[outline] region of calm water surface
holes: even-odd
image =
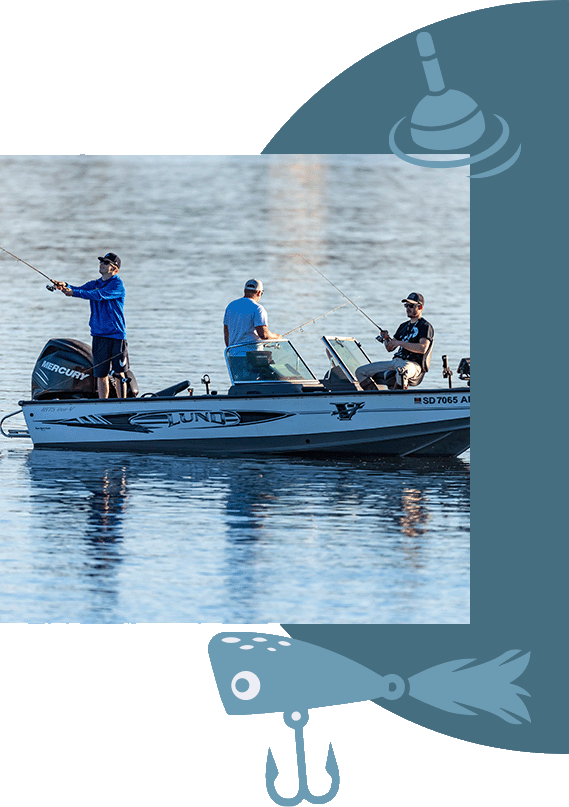
[[[5,622],[328,622],[453,623],[469,621],[469,452],[456,460],[321,461],[305,459],[224,459],[34,451],[25,442],[1,439],[0,559],[2,576],[0,619]],[[469,206],[467,170],[422,171],[386,156],[227,157],[223,158],[145,157],[0,158],[1,245],[52,277],[79,284],[98,275],[96,257],[112,249],[122,257],[131,363],[143,393],[189,378],[198,393],[206,371],[220,393],[227,387],[221,322],[226,303],[242,294],[243,281],[253,276],[263,279],[270,327],[282,333],[345,302],[336,290],[294,254],[304,254],[379,324],[392,330],[405,318],[400,300],[412,290],[422,291],[436,336],[429,386],[446,387],[440,372],[440,356],[447,353],[452,369],[469,351]],[[0,262],[6,292],[0,301],[0,414],[16,410],[18,400],[29,396],[31,369],[46,340],[56,336],[89,341],[87,303],[46,292],[43,278],[3,253]],[[356,336],[374,360],[386,357],[374,339],[377,330],[350,304],[290,336],[318,377],[327,369],[321,334]]]

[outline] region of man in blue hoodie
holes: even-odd
[[[90,281],[79,287],[58,281],[53,285],[69,297],[78,297],[89,300],[91,313],[89,322],[92,338],[94,374],[97,380],[97,389],[99,398],[109,398],[109,374],[111,367],[117,380],[116,389],[118,398],[126,397],[126,388],[127,380],[125,373],[129,368],[124,311],[125,287],[118,275],[121,265],[121,260],[115,253],[109,252],[103,257],[98,257],[100,278]]]

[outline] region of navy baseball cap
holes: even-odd
[[[113,252],[109,252],[103,257],[98,257],[99,262],[108,261],[119,269],[120,269],[121,265],[121,261],[119,257]]]
[[[409,296],[400,302],[405,303],[418,304],[424,307],[424,297],[420,294],[413,292],[408,295]]]

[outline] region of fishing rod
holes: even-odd
[[[374,321],[352,300],[325,275],[305,257],[299,253],[294,253],[294,256],[299,257],[316,271],[328,282],[347,300],[375,326],[381,332],[386,330],[382,328]]]
[[[283,337],[288,335],[321,318],[325,317],[329,314],[345,306],[346,302],[329,311],[304,323],[289,331],[282,335]]]
[[[0,246],[0,250],[4,251],[12,257],[19,261],[23,263],[47,279],[54,285],[56,281],[51,278],[27,262],[4,248]],[[49,286],[45,286],[51,291],[54,291],[54,288],[50,288]]]

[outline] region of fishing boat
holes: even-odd
[[[30,437],[36,449],[58,449],[161,452],[222,456],[261,454],[302,454],[373,457],[386,456],[457,456],[470,447],[470,374],[460,373],[464,386],[452,388],[448,367],[449,389],[417,386],[404,390],[391,390],[382,384],[363,390],[356,377],[356,368],[371,361],[360,344],[353,337],[326,336],[322,338],[330,366],[322,380],[314,375],[290,341],[283,339],[231,346],[224,352],[231,384],[224,395],[210,391],[209,377],[205,374],[206,394],[194,395],[187,380],[155,393],[138,396],[132,376],[129,397],[99,400],[94,389],[88,346],[73,340],[52,340],[41,353],[32,376],[32,399],[18,402],[21,409],[2,418],[0,429],[5,437]],[[22,412],[27,428],[4,429],[4,422]]]

